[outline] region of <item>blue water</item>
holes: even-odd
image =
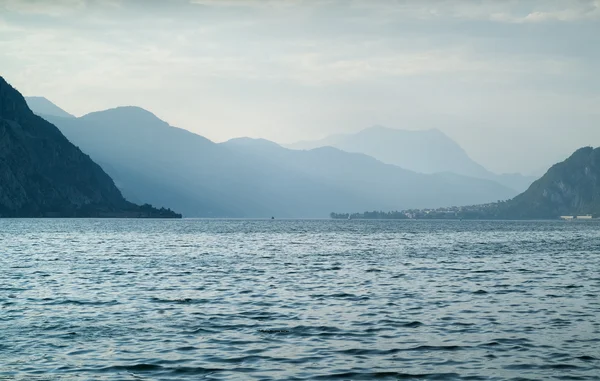
[[[600,380],[600,224],[596,222],[351,221],[131,220],[0,220],[0,380],[396,380],[400,379],[467,380]]]

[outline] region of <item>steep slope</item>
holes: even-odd
[[[447,173],[429,175],[412,172],[393,165],[385,164],[364,154],[348,153],[332,147],[324,147],[306,151],[290,150],[268,141],[243,138],[231,140],[223,144],[231,148],[263,160],[271,160],[288,169],[311,175],[321,181],[335,184],[343,189],[350,189],[365,198],[377,200],[377,210],[385,210],[401,207],[422,207],[459,205],[465,200],[503,200],[515,192],[494,182]]]
[[[85,154],[67,140],[57,128],[32,112],[21,94],[0,77],[0,217],[37,217],[52,216],[67,217],[112,216],[134,217],[139,216],[175,216],[171,211],[160,211],[147,206],[139,207],[126,201],[107,174]]]
[[[376,126],[361,131],[355,134],[334,135],[319,141],[295,143],[287,147],[294,149],[309,149],[326,146],[331,146],[349,152],[362,153],[373,157],[385,163],[392,164],[412,171],[428,174],[446,172],[495,181],[514,189],[518,192],[525,190],[535,179],[517,174],[505,175],[497,175],[488,171],[483,167],[471,159],[459,145],[439,130],[414,131],[393,129],[380,126]]]
[[[389,164],[396,165],[406,169],[421,173],[451,172],[475,177],[479,177],[487,172],[483,167],[471,160],[458,144],[437,129],[417,131],[392,129],[381,126],[375,126],[352,134],[343,134],[330,136],[322,140],[311,142],[301,142],[288,147],[295,149],[309,149],[327,146],[332,146],[348,152],[363,153]]]
[[[132,107],[121,107],[74,118],[48,117],[68,138],[87,152],[114,178],[116,183],[128,199],[165,205],[183,211],[186,216],[207,217],[326,217],[330,210],[429,206],[494,201],[511,197],[516,193],[493,182],[450,175],[423,175],[385,164],[362,154],[352,154],[331,148],[306,151],[288,150],[270,141],[245,139],[219,144],[187,131],[169,125],[143,109]]]
[[[201,136],[170,126],[143,109],[135,107],[123,107],[102,112],[92,113],[76,119],[59,118],[48,116],[45,117],[58,126],[69,139],[90,154],[113,178],[127,199],[169,206],[177,210],[182,210],[186,216],[234,216],[234,209],[229,207],[226,197],[222,194],[210,191],[210,184],[214,177],[210,172],[220,164],[210,165],[210,160],[219,160],[214,151],[214,144]]]
[[[27,104],[32,111],[37,115],[41,116],[48,115],[62,117],[70,118],[74,118],[74,116],[65,111],[47,99],[43,97],[32,96],[30,97],[25,97]]]
[[[589,214],[600,215],[600,148],[585,147],[580,149],[565,161],[552,166],[542,178],[533,183],[527,191],[499,206],[497,216],[508,218],[556,218],[562,215],[584,215]]]

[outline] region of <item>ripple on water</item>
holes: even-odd
[[[97,220],[0,220],[0,380],[186,380],[190,379],[249,380],[549,380],[597,380],[600,373],[600,277],[600,223],[571,224],[547,222],[389,221]]]

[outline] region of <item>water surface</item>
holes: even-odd
[[[135,220],[0,220],[0,380],[396,380],[400,379],[467,380],[600,380],[600,223],[594,222],[350,221]]]

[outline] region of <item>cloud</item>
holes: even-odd
[[[531,59],[513,58],[494,59],[465,49],[448,48],[443,50],[427,50],[416,52],[401,52],[368,57],[359,56],[336,57],[332,50],[328,54],[326,49],[319,49],[322,53],[293,54],[278,58],[275,62],[280,73],[279,80],[290,80],[303,85],[318,86],[347,83],[376,81],[385,79],[393,81],[398,78],[432,76],[451,76],[465,80],[491,82],[504,81],[516,81],[535,73],[539,75],[560,75],[568,72],[575,67],[575,63],[567,60],[557,60],[546,58]]]
[[[311,1],[307,0],[190,0],[190,4],[195,4],[208,6],[225,7],[249,7],[272,8],[282,8],[302,6],[327,2],[326,0],[315,0]]]
[[[190,128],[220,140],[240,134],[293,140],[358,129],[376,123],[400,127],[404,125],[439,127],[477,118],[477,128],[545,128],[546,124],[577,119],[597,124],[600,81],[597,72],[599,34],[594,32],[600,0],[476,0],[57,0],[0,0],[0,61],[3,75],[27,95],[45,95],[76,114],[127,104],[144,106],[176,125]],[[455,115],[454,123],[446,115]]]
[[[572,22],[584,20],[600,20],[600,2],[597,1],[587,7],[583,7],[571,9],[565,9],[553,11],[536,11],[530,13],[519,21],[524,22],[542,22],[553,21]]]
[[[18,40],[0,40],[1,56],[32,65],[29,69],[48,73],[48,78],[59,78],[70,71],[70,81],[75,84],[101,87],[117,85],[144,88],[156,88],[170,81],[185,82],[184,77],[196,80],[219,78],[226,80],[263,81],[316,87],[396,79],[417,76],[453,76],[473,81],[518,81],[529,75],[559,75],[573,71],[577,63],[568,58],[506,54],[499,57],[473,43],[473,37],[439,42],[426,31],[422,36],[404,35],[393,30],[375,29],[353,22],[348,25],[341,15],[336,19],[270,19],[264,22],[242,15],[221,15],[218,20],[207,19],[199,25],[179,20],[160,20],[161,15],[146,14],[139,25],[116,17],[96,15],[97,29],[87,30],[92,22],[68,24],[69,17],[63,16],[55,23],[21,31]],[[308,1],[196,0],[202,4],[223,7],[244,7],[300,6]],[[438,15],[450,4],[444,1],[433,1],[429,8],[415,2],[397,1],[398,8]],[[354,7],[366,7],[380,11],[391,3],[375,0],[369,3],[356,0],[349,3]],[[465,2],[457,2],[453,10],[464,17],[476,17],[477,12]],[[81,0],[63,0],[51,3],[56,7],[77,4],[84,8],[92,5]],[[340,4],[337,0],[316,0],[309,2],[313,7]],[[144,81],[144,76],[155,77],[160,72],[159,80]],[[23,9],[30,10],[36,2],[30,0]],[[489,5],[501,9],[498,1]],[[112,83],[107,83],[105,78],[112,78]]]
[[[74,13],[84,8],[86,4],[86,0],[56,0],[52,1],[44,0],[0,0],[0,9],[3,9],[8,12],[14,12],[26,14],[37,14],[55,17],[59,17]]]
[[[388,19],[396,19],[401,18],[423,20],[455,19],[464,20],[483,20],[496,22],[515,23],[542,22],[552,21],[571,22],[586,20],[600,20],[600,0],[558,0],[554,1],[540,0],[483,0],[479,1],[463,0],[429,0],[425,1],[413,0],[190,0],[192,4],[214,7],[257,8],[265,10],[281,9],[286,10],[291,10],[310,7],[314,8],[335,7],[341,11],[353,9],[376,14],[380,17],[388,15]]]
[[[507,0],[503,1],[493,0],[429,0],[425,1],[415,0],[147,0],[143,1],[137,0],[0,0],[0,9],[25,14],[36,14],[59,17],[95,8],[109,9],[135,7],[141,11],[155,8],[164,10],[177,7],[183,7],[187,4],[216,9],[256,9],[265,12],[277,11],[292,14],[300,10],[334,9],[339,12],[331,17],[338,18],[348,12],[357,11],[355,15],[370,16],[384,17],[388,20],[408,19],[423,20],[482,20],[507,23],[575,22],[580,21],[600,20],[600,0]]]

